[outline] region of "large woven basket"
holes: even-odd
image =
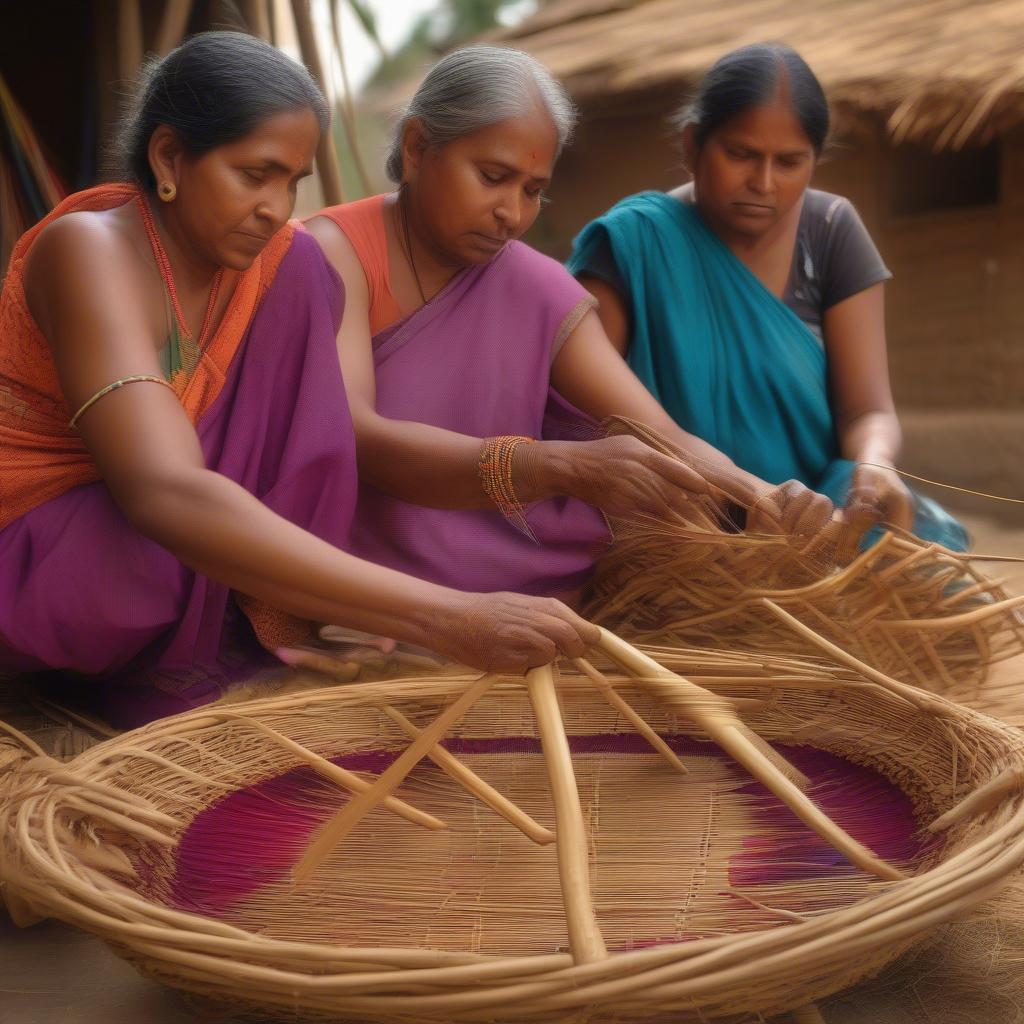
[[[669,1014],[672,1021],[741,1021],[796,1009],[876,972],[936,926],[991,896],[1024,861],[1024,744],[1018,731],[941,699],[883,687],[851,672],[803,660],[659,649],[660,663],[736,702],[746,722],[809,776],[811,797],[907,876],[885,882],[856,869],[805,828],[704,735],[637,679],[608,669],[611,696],[576,669],[563,669],[557,689],[572,791],[535,692],[521,680],[442,676],[304,692],[181,715],[104,742],[66,763],[55,762],[10,729],[0,743],[0,892],[16,921],[52,916],[96,933],[149,976],[208,999],[285,1019],[418,1021],[635,1020]],[[296,883],[292,869],[329,818],[360,800],[347,794],[353,772],[368,780],[394,770],[397,756],[418,742],[435,760],[420,760],[389,805],[371,810],[313,871]],[[681,775],[643,741],[622,710],[623,697],[689,770]],[[443,750],[427,741],[440,715],[450,719]],[[915,824],[903,835],[885,825],[903,814]],[[481,802],[480,778],[495,787]]]

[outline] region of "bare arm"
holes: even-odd
[[[788,533],[814,529],[827,517],[832,505],[794,480],[776,487],[738,467],[727,455],[676,424],[624,362],[629,349],[631,328],[629,311],[620,293],[605,281],[584,274],[579,280],[598,301],[598,324],[591,313],[567,341],[553,367],[552,383],[565,397],[597,419],[612,415],[627,416],[657,429],[693,457],[695,467],[712,483],[739,505],[749,507],[762,496],[772,499],[757,504],[747,523],[749,529],[770,532],[780,525]]]
[[[884,283],[878,283],[825,310],[823,330],[828,359],[832,402],[842,456],[857,463],[869,463],[889,468],[880,470],[867,466],[858,467],[848,503],[850,507],[863,506],[860,511],[898,524],[908,528],[912,522],[911,496],[892,469],[899,453],[901,432],[892,397],[888,367],[884,318]]]
[[[628,417],[648,425],[668,437],[693,457],[695,465],[709,481],[744,503],[753,495],[769,490],[771,486],[736,466],[725,454],[678,426],[626,364],[613,342],[604,331],[602,319],[593,311],[586,315],[564,345],[552,367],[552,384],[566,399],[597,420],[615,415]],[[618,314],[610,314],[613,321],[618,320]]]
[[[313,218],[307,226],[346,285],[346,312],[338,337],[338,349],[356,436],[361,478],[383,492],[412,503],[442,508],[485,507],[490,503],[481,488],[478,471],[482,440],[421,423],[391,419],[376,413],[376,394],[369,317],[369,297],[365,274],[352,245],[340,228],[326,217]]]
[[[157,384],[138,383],[109,394],[83,415],[78,427],[114,499],[133,526],[168,549],[185,564],[229,586],[301,617],[350,626],[452,653],[459,620],[463,627],[488,610],[483,595],[463,595],[351,557],[275,514],[233,481],[207,469],[196,433],[173,393]],[[160,373],[151,332],[136,290],[123,285],[136,279],[137,257],[104,226],[87,219],[61,218],[34,245],[26,284],[30,305],[51,345],[64,391],[72,410],[109,382],[128,375]],[[532,599],[514,599],[509,613],[513,636],[499,644],[491,623],[479,622],[494,650],[461,642],[468,663],[485,667],[492,656],[504,667],[517,667],[523,659],[534,661],[550,648],[578,646],[581,622],[555,602],[543,602],[542,610],[531,606]]]
[[[630,337],[629,311],[619,292],[608,283],[596,277],[581,275],[578,281],[598,300],[597,312],[606,335],[612,346],[624,359],[627,355]]]
[[[390,419],[377,413],[369,316],[369,298],[365,275],[350,241],[334,223],[323,217],[310,220],[308,227],[346,284],[346,313],[338,338],[339,354],[357,438],[361,478],[389,495],[409,502],[439,508],[492,507],[480,483],[478,466],[483,440],[421,423]],[[614,512],[642,506],[660,511],[688,500],[688,494],[706,490],[702,478],[627,437],[582,443],[542,442],[516,449],[516,488],[520,500],[533,501],[564,494],[577,496]]]

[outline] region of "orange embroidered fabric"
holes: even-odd
[[[0,302],[0,529],[36,507],[74,487],[100,479],[98,471],[79,435],[67,425],[71,414],[61,390],[50,347],[27,307],[23,279],[25,259],[39,233],[52,221],[68,212],[109,210],[136,199],[138,187],[123,183],[99,186],[67,197],[44,219],[23,235],[13,250]],[[289,225],[276,234],[250,268],[241,274],[221,323],[191,373],[176,373],[171,383],[192,423],[196,423],[217,397],[258,303],[272,283],[280,262],[290,247],[295,228]]]
[[[375,335],[402,317],[391,288],[384,216],[384,194],[345,204],[324,209],[315,215],[329,218],[344,232],[354,249],[366,276],[369,298],[369,316],[371,335]]]

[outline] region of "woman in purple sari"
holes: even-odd
[[[345,553],[356,490],[354,438],[334,342],[345,302],[341,285],[314,241],[288,224],[299,179],[308,174],[327,115],[326,104],[305,70],[268,45],[238,33],[213,33],[195,37],[151,68],[124,135],[130,183],[104,186],[72,196],[20,241],[13,254],[0,306],[0,672],[55,672],[115,725],[129,726],[216,698],[225,683],[268,664],[271,649],[304,641],[311,620],[348,626],[429,647],[469,665],[515,671],[546,662],[558,651],[579,654],[597,632],[559,603],[506,594],[466,595],[393,572]]]
[[[747,506],[760,497],[753,527],[813,531],[832,511],[830,502],[794,481],[776,488],[743,471],[721,453],[678,427],[613,349],[594,310],[595,301],[560,265],[517,240],[535,220],[557,156],[572,129],[573,112],[568,96],[541,64],[516,50],[476,45],[447,55],[426,77],[400,123],[386,169],[398,192],[324,210],[307,224],[345,283],[348,306],[337,341],[358,442],[361,487],[352,536],[353,551],[376,562],[444,585],[483,591],[497,587],[570,598],[582,588],[608,532],[601,512],[621,516],[661,513],[707,491],[706,479]],[[700,475],[629,437],[601,437],[596,423],[615,414],[653,426],[691,453]]]

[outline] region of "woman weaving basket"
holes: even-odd
[[[889,384],[884,323],[884,282],[890,275],[852,205],[846,199],[807,187],[830,128],[828,106],[819,82],[800,56],[784,45],[755,44],[729,53],[713,66],[680,119],[686,164],[694,180],[670,193],[646,192],[627,198],[582,230],[568,266],[599,301],[600,317],[613,344],[678,424],[719,448],[747,470],[775,482],[793,477],[827,495],[861,526],[884,520],[957,550],[966,550],[968,539],[962,527],[932,501],[911,494],[893,469],[901,437]]]
[[[343,624],[427,646],[472,666],[513,670],[546,663],[559,651],[578,654],[598,633],[558,602],[507,594],[467,595],[412,579],[343,553],[356,494],[355,446],[335,345],[344,294],[314,240],[288,226],[298,180],[308,173],[328,108],[306,71],[273,48],[243,34],[214,33],[194,38],[152,67],[124,136],[131,183],[103,186],[72,196],[17,243],[0,303],[0,461],[0,672],[70,671],[94,678],[73,680],[73,689],[117,725],[128,726],[213,699],[227,680],[244,676],[268,660],[229,593],[233,589],[264,646],[300,643],[308,629],[305,620]]]
[[[517,240],[534,222],[559,152],[569,136],[574,113],[564,90],[537,61],[513,49],[473,46],[449,54],[429,72],[400,121],[386,168],[398,191],[323,211],[307,223],[345,282],[348,303],[338,343],[359,448],[361,488],[352,547],[358,555],[426,579],[471,590],[506,588],[533,594],[573,595],[586,582],[607,532],[601,511],[620,517],[661,513],[707,489],[697,474],[630,437],[601,437],[578,417],[577,409],[594,421],[621,414],[661,430],[699,459],[702,476],[745,506],[763,493],[760,522],[766,528],[811,532],[831,514],[831,503],[796,483],[773,489],[676,425],[622,361],[605,336],[591,296],[558,264]]]

